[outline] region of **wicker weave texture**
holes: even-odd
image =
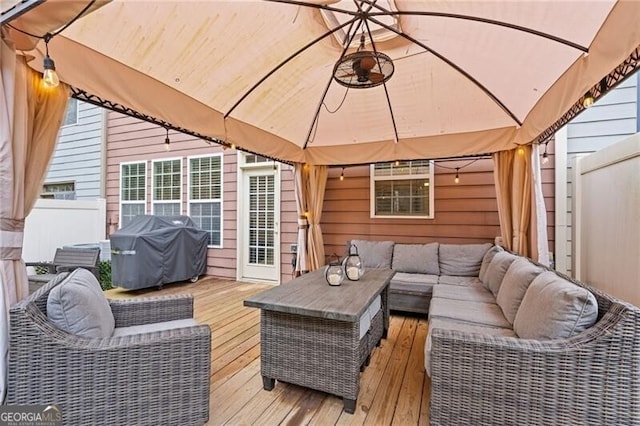
[[[65,278],[66,274],[62,274],[20,303],[10,309],[10,335],[7,404],[58,404],[62,411],[64,424],[77,425],[91,424],[136,425],[200,425],[208,421],[211,333],[208,325],[111,338],[86,339],[69,334],[51,325],[46,318],[46,299],[51,289]],[[115,303],[121,307],[115,309],[116,323],[120,326],[191,317],[193,310],[191,297],[167,297],[132,303]],[[128,312],[129,317],[118,318],[120,312]],[[159,313],[168,315],[164,320]]]
[[[384,325],[384,316],[381,310],[373,319],[371,327],[362,339],[359,338],[359,326],[357,322],[347,322],[261,310],[261,372],[263,376],[326,392],[348,399],[356,400],[359,390],[359,380],[360,368],[382,337]]]
[[[640,425],[640,309],[609,296],[598,290],[572,280],[592,292],[599,303],[599,320],[593,327],[570,339],[547,341],[537,341],[484,335],[434,329],[432,334],[431,421],[432,425],[611,425]]]

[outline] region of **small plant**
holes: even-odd
[[[112,284],[111,271],[111,261],[99,261],[99,270],[100,284],[103,290],[108,290],[113,288]]]

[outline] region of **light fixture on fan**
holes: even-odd
[[[333,78],[340,84],[349,88],[366,88],[375,87],[384,83],[390,79],[394,72],[394,65],[390,57],[381,52],[364,50],[364,46],[365,38],[363,33],[360,40],[360,46],[356,52],[344,56],[335,64],[333,72]]]

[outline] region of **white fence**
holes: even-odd
[[[577,278],[593,285],[619,298],[640,306],[640,133],[580,159],[576,162],[575,175],[573,228],[576,232],[573,247],[574,270]]]
[[[88,200],[66,200],[38,199],[34,208],[26,219],[25,224],[23,259],[28,262],[49,261],[53,258],[56,248],[68,245],[90,243],[96,244],[105,239],[106,231],[106,199]]]

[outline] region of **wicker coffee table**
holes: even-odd
[[[261,370],[264,390],[272,390],[276,380],[291,383],[343,397],[345,412],[354,413],[359,389],[359,374],[362,367],[367,364],[373,349],[387,333],[389,321],[387,297],[389,282],[394,272],[389,269],[369,269],[359,281],[345,281],[341,286],[333,287],[326,283],[322,268],[244,300],[244,305],[261,309]],[[380,294],[382,308],[371,320],[371,326],[362,338],[360,330],[360,319]]]

